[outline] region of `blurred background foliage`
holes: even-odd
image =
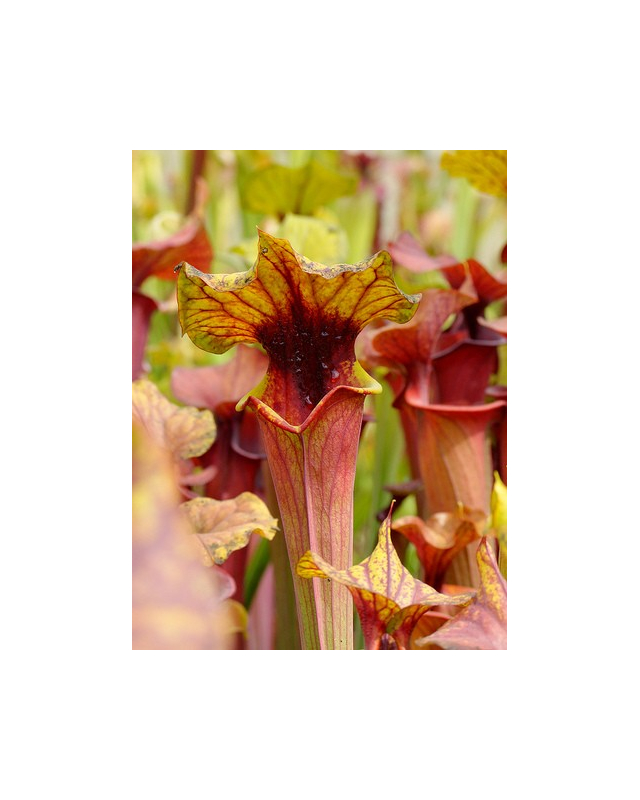
[[[312,250],[308,257],[328,263],[355,262],[366,258],[404,230],[414,234],[430,254],[448,253],[461,259],[474,257],[490,269],[498,269],[500,250],[506,238],[506,201],[476,189],[465,177],[454,177],[440,165],[444,151],[133,151],[133,242],[157,240],[177,231],[195,203],[194,174],[202,175],[210,189],[203,216],[215,255],[212,271],[232,271],[245,268],[256,258],[252,246],[256,238],[256,225],[272,233],[282,225],[296,248],[305,243]]]
[[[200,213],[214,252],[209,272],[227,273],[246,270],[256,260],[258,228],[289,240],[296,251],[324,264],[357,263],[394,242],[402,232],[410,232],[428,255],[475,259],[493,273],[505,271],[501,256],[506,240],[506,151],[374,150],[237,150],[179,151],[139,150],[132,153],[133,200],[132,229],[134,243],[159,241],[178,232],[193,213]],[[410,480],[401,427],[388,385],[376,374],[383,386],[383,394],[370,398],[360,449],[355,491],[354,564],[371,555],[381,519],[394,496],[393,487]],[[233,353],[217,356],[198,349],[179,330],[174,281],[148,277],[140,288],[159,304],[152,318],[145,355],[145,373],[171,401],[178,402],[171,392],[170,375],[176,366],[199,366],[221,363]],[[405,292],[417,292],[430,286],[449,286],[437,270],[417,273],[395,263],[396,284]],[[505,190],[481,174],[474,175],[474,154],[504,152]],[[415,500],[399,493],[396,513],[416,514]],[[403,561],[415,576],[419,566],[412,544],[404,548]],[[506,347],[495,380],[506,385]],[[206,186],[204,197],[198,194],[198,183]]]

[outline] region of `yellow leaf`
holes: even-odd
[[[297,253],[286,239],[280,239],[259,231],[258,258],[254,266],[246,272],[223,275],[205,274],[186,264],[181,264],[178,285],[179,316],[182,329],[198,347],[213,353],[223,353],[238,342],[261,343],[271,359],[264,383],[251,392],[293,425],[301,424],[314,406],[332,390],[341,385],[360,389],[372,383],[355,359],[354,345],[357,335],[373,319],[384,318],[403,323],[413,316],[419,296],[404,295],[395,285],[390,255],[383,250],[366,261],[354,265],[342,264],[328,266],[312,261]]]
[[[339,225],[328,220],[316,217],[287,214],[278,229],[278,236],[288,240],[297,252],[304,252],[306,257],[314,261],[329,264],[337,264],[344,260],[348,251],[348,240],[345,232]]]
[[[176,458],[185,459],[202,455],[210,448],[215,438],[216,428],[212,412],[208,410],[201,411],[192,407],[179,407],[168,400],[150,380],[140,379],[132,383],[133,407],[133,416],[145,429],[155,443],[168,450]]]
[[[359,564],[346,570],[337,570],[316,554],[307,551],[298,564],[297,573],[303,577],[328,579],[346,585],[351,592],[360,617],[367,648],[372,649],[386,630],[386,626],[399,611],[411,608],[411,615],[417,618],[415,606],[464,605],[471,601],[473,594],[445,595],[416,579],[411,574],[402,564],[391,542],[391,512],[380,528],[378,542],[371,556]]]
[[[319,208],[341,196],[353,193],[357,187],[357,180],[354,176],[346,175],[323,166],[320,162],[312,160],[306,166],[295,168],[274,164],[258,170],[249,176],[242,192],[245,206],[248,210],[281,217],[288,213],[310,215]]]
[[[252,532],[269,540],[273,538],[277,530],[277,520],[273,518],[264,502],[253,493],[243,492],[238,497],[222,501],[204,497],[195,498],[180,505],[190,525],[191,530],[201,542],[210,560],[217,564],[223,564],[231,553],[248,545]]]
[[[507,487],[502,481],[497,471],[494,471],[494,484],[491,499],[491,507],[492,517],[491,524],[495,531],[499,545],[499,564],[501,572],[505,579],[507,578]]]
[[[453,176],[465,178],[479,191],[499,197],[507,197],[507,150],[457,150],[454,154],[444,153],[441,159],[441,166]]]

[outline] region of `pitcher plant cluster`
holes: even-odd
[[[133,648],[144,649],[506,649],[507,536],[506,531],[506,151],[135,151],[133,277]]]

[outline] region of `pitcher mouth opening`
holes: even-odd
[[[299,425],[293,425],[285,419],[260,398],[253,390],[240,400],[235,409],[241,411],[248,406],[265,419],[285,431],[298,435],[304,433],[307,428],[320,418],[324,412],[347,396],[358,395],[362,396],[380,394],[383,387],[373,378],[366,376],[370,379],[362,386],[339,385],[328,392],[313,408],[305,419]]]

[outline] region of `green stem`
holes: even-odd
[[[475,256],[476,220],[476,214],[479,202],[479,193],[464,179],[456,179],[456,195],[454,211],[453,229],[451,241],[451,252],[457,258],[463,260]]]
[[[261,539],[258,543],[254,552],[247,565],[244,577],[244,586],[243,603],[248,612],[250,608],[256,591],[267,566],[270,561],[270,549],[267,540]]]
[[[392,392],[385,390],[380,394],[376,396],[375,409],[375,455],[373,469],[371,500],[368,517],[370,527],[368,540],[366,544],[366,553],[358,554],[358,562],[370,554],[376,545],[378,538],[378,528],[377,515],[388,503],[388,492],[384,489],[384,485],[394,483],[399,480],[398,472],[401,459],[402,432],[398,423],[397,413],[393,406],[393,397]]]
[[[276,590],[276,635],[275,650],[301,650],[301,644],[296,611],[296,602],[293,583],[285,540],[279,533],[270,544],[271,550],[271,559],[274,566],[274,578]]]
[[[301,650],[301,645],[297,621],[296,602],[286,543],[283,532],[277,534],[269,544],[271,561],[274,568],[276,625],[275,650]],[[266,490],[266,503],[272,513],[280,519],[282,518],[278,503],[271,473],[267,463],[263,463],[263,473]]]

